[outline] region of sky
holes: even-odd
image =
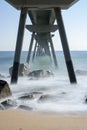
[[[79,0],[78,2],[68,9],[66,10],[62,10],[62,14],[63,20],[65,27],[65,29],[67,37],[70,50],[76,50],[80,51],[81,50],[86,51],[87,49],[87,0]],[[15,51],[16,42],[18,29],[20,13],[21,12],[17,10],[6,2],[4,1],[6,0],[0,0],[0,51]],[[31,35],[31,33],[25,29],[23,44],[22,50],[23,50],[27,51],[29,47]],[[55,50],[62,50],[62,47],[60,39],[59,33],[57,30],[55,33],[55,37],[54,35],[53,40]],[[31,24],[30,20],[27,16],[26,24]]]

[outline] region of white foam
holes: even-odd
[[[34,110],[42,111],[57,112],[72,112],[79,111],[84,112],[82,111],[87,111],[87,103],[86,105],[85,100],[87,93],[86,77],[87,79],[86,75],[85,78],[82,76],[77,76],[78,82],[75,86],[75,84],[73,85],[70,84],[68,78],[63,79],[64,76],[60,76],[59,78],[57,74],[56,76],[42,79],[29,80],[28,77],[21,78],[20,77],[17,85],[10,85],[10,87],[14,96],[15,96],[19,95],[23,93],[38,92],[38,91],[43,92],[44,96],[46,94],[50,95],[49,94],[53,96],[53,100],[52,98],[47,99],[47,101],[40,101],[39,103],[39,95],[36,99],[32,100],[26,101],[26,104],[32,107],[33,107]],[[22,104],[24,101],[20,103]]]

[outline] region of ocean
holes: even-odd
[[[5,76],[1,78],[0,76],[0,79],[5,80],[9,83],[9,86],[12,92],[12,97],[9,97],[13,99],[17,102],[17,103],[16,107],[12,108],[14,109],[18,108],[20,105],[24,105],[28,107],[32,108],[33,111],[49,112],[60,113],[87,113],[87,104],[85,101],[85,100],[87,97],[87,52],[85,51],[71,51],[71,55],[74,68],[77,80],[77,84],[70,84],[65,63],[64,56],[62,51],[56,51],[56,53],[58,64],[58,68],[55,68],[53,61],[53,59],[51,59],[47,56],[37,57],[32,63],[32,58],[29,65],[29,67],[30,71],[40,69],[53,71],[53,76],[41,78],[29,79],[29,77],[19,77],[17,85],[13,84],[14,85],[10,84],[11,77],[10,79],[9,74],[9,68],[12,66],[14,57],[14,52],[10,52],[2,51],[4,52],[0,52],[0,74]],[[18,98],[19,97],[22,95],[29,94],[30,94],[32,93],[34,97],[30,99],[26,99],[26,100]],[[26,63],[27,52],[25,51],[23,51],[21,57],[21,63]]]

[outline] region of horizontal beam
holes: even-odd
[[[63,9],[67,9],[68,8],[77,2],[79,0],[4,0],[6,1],[13,6],[18,9],[25,8],[23,7],[34,8],[41,8],[39,9],[44,8],[52,8],[57,7]]]
[[[26,28],[31,32],[41,33],[54,32],[58,29],[58,25],[26,25]]]
[[[42,24],[46,25],[51,24],[52,25],[54,23],[55,19],[55,14],[53,9],[46,10],[42,9],[40,10],[30,10],[29,9],[28,14],[31,20],[32,24],[40,25],[44,25]]]

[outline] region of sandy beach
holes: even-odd
[[[0,130],[87,130],[87,117],[85,116],[77,116],[63,115],[65,116],[61,115],[58,115],[39,113],[25,111],[17,110],[8,110],[4,111],[0,111]]]

